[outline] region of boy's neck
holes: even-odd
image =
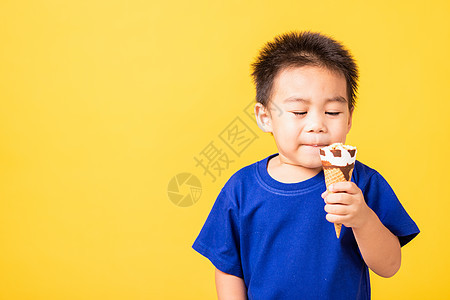
[[[296,183],[304,181],[313,177],[319,173],[323,169],[321,168],[312,169],[288,163],[283,161],[283,159],[280,159],[280,155],[278,155],[269,160],[267,170],[270,176],[274,179],[280,182],[285,183]]]

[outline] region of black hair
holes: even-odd
[[[347,85],[348,106],[350,110],[355,106],[358,83],[358,68],[351,54],[343,45],[332,38],[320,33],[310,32],[299,32],[293,31],[275,37],[273,41],[269,42],[263,47],[255,61],[252,65],[252,75],[256,88],[256,101],[267,107],[270,101],[274,80],[278,73],[282,70],[291,67],[300,67],[310,65],[315,66],[324,67],[332,71],[336,71],[344,75]]]

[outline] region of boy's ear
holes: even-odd
[[[271,116],[268,108],[264,107],[261,103],[257,102],[254,109],[256,119],[258,126],[262,131],[267,132],[272,132],[272,125]]]
[[[348,128],[347,133],[349,132],[352,126],[352,120],[354,109],[354,108],[353,106],[350,110],[348,121]]]

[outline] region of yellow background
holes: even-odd
[[[358,102],[353,128],[347,141],[357,146],[359,160],[379,170],[390,183],[422,232],[414,241],[403,248],[403,264],[399,273],[389,280],[372,275],[373,299],[450,299],[449,217],[450,201],[448,194],[449,138],[450,5],[448,1],[234,1],[86,1],[4,1],[0,3],[0,294],[0,299],[213,299],[215,295],[212,264],[190,248],[221,187],[235,171],[277,151],[271,136],[260,131],[244,111],[254,97],[254,87],[249,76],[251,63],[264,43],[278,34],[291,30],[321,31],[341,41],[352,51],[359,65],[361,76]],[[201,180],[203,191],[197,203],[189,207],[178,207],[168,199],[167,186],[172,177],[183,172],[193,173]],[[257,134],[258,138],[239,157],[228,151],[218,136],[238,116]],[[228,153],[234,161],[213,183],[193,161],[211,141]]]

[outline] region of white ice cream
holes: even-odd
[[[320,154],[321,160],[323,161],[327,161],[331,164],[337,166],[342,166],[342,167],[355,163],[356,157],[356,147],[351,146],[347,145],[343,145],[342,143],[335,143],[331,145],[320,149],[326,154],[324,155]],[[341,156],[336,158],[333,154],[331,150],[340,150],[341,152]],[[352,158],[348,150],[355,150],[355,154]]]

